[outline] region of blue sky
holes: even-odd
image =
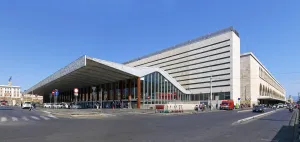
[[[25,1],[8,0],[10,1],[0,1],[0,79],[0,84],[7,84],[9,76],[13,76],[13,84],[22,86],[22,89],[27,89],[54,72],[81,56],[86,55],[102,59],[121,63],[129,60],[185,41],[221,29],[232,26],[240,33],[241,43],[241,52],[252,51],[259,59],[287,90],[287,95],[296,95],[300,87],[300,68],[299,64],[300,58],[300,11],[299,7],[300,1],[289,1],[285,2],[273,0],[229,1],[201,1],[191,0],[187,1],[167,0],[159,0],[143,1],[139,0],[113,1],[86,0],[88,1],[66,0],[62,1],[58,0],[44,1],[37,0]]]

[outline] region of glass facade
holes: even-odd
[[[138,79],[134,78],[130,79],[117,81],[99,85],[98,84],[96,88],[97,96],[94,100],[91,96],[92,94],[90,87],[79,88],[79,93],[77,98],[78,102],[88,106],[91,104],[98,103],[102,102],[102,108],[121,108],[129,106],[136,108],[138,104],[138,95],[136,94],[140,93],[140,105],[147,104],[166,104],[173,101],[179,101],[183,102],[188,101],[193,101],[210,100],[210,93],[190,94],[186,94],[182,92],[166,78],[158,72],[153,72],[153,73],[140,77],[140,82],[138,83]],[[212,100],[220,99],[218,100],[223,100],[230,99],[230,92],[219,92],[217,93],[213,93],[213,97]],[[67,95],[71,95],[71,97],[63,97],[65,102],[72,101],[76,99],[69,99],[73,97],[72,93],[62,93]],[[137,89],[139,83],[140,85],[140,92]]]
[[[201,101],[210,100],[210,93],[201,93],[199,94],[191,94],[190,96],[192,101]],[[230,99],[230,92],[216,92],[218,93],[213,93],[212,96],[212,100],[216,100],[218,96],[219,99],[217,100],[226,100]]]
[[[190,99],[187,95],[182,92],[169,81],[162,75],[158,72],[155,72],[142,77],[141,81],[142,85],[142,90],[143,102],[141,103],[148,104],[164,104],[173,101],[177,100],[184,101],[189,101]]]

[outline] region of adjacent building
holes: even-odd
[[[13,86],[11,82],[9,82],[8,85],[0,85],[0,100],[4,100],[9,102],[9,104],[16,104],[14,103],[19,102],[22,96],[21,91],[21,87],[19,86]]]
[[[21,96],[21,88],[20,86],[4,85],[0,85],[0,97],[1,99],[10,98],[21,98],[22,94]]]
[[[252,52],[248,53],[241,54],[241,62],[240,66],[241,78],[241,103],[250,104],[248,103],[255,104],[273,104],[281,102],[285,102],[285,90],[282,86],[266,68],[258,59]]]

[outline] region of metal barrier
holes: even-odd
[[[174,105],[172,108],[172,105],[155,105],[155,113],[183,113],[183,106],[181,105]]]

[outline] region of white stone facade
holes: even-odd
[[[8,97],[15,98],[21,98],[22,94],[21,96],[21,88],[20,86],[4,85],[0,85],[0,98]]]
[[[241,70],[240,68],[241,76],[241,102],[245,101],[245,98],[247,101],[251,101],[251,104],[255,104],[262,103],[261,99],[262,100],[276,101],[280,101],[284,102],[285,100],[285,90],[273,76],[254,55],[253,53],[246,53],[241,55],[241,60],[240,58],[241,64]]]
[[[166,50],[132,61],[125,63],[125,65],[136,67],[146,66],[147,67],[159,67],[167,72],[179,83],[193,94],[196,94],[201,96],[200,100],[207,100],[207,97],[200,95],[202,94],[210,96],[210,79],[212,75],[212,79],[213,101],[217,95],[220,100],[225,99],[233,99],[236,103],[240,97],[240,39],[237,32],[234,30],[228,30],[222,33],[216,32],[219,34],[213,34],[207,38],[192,42],[191,44],[183,44],[178,47]]]

